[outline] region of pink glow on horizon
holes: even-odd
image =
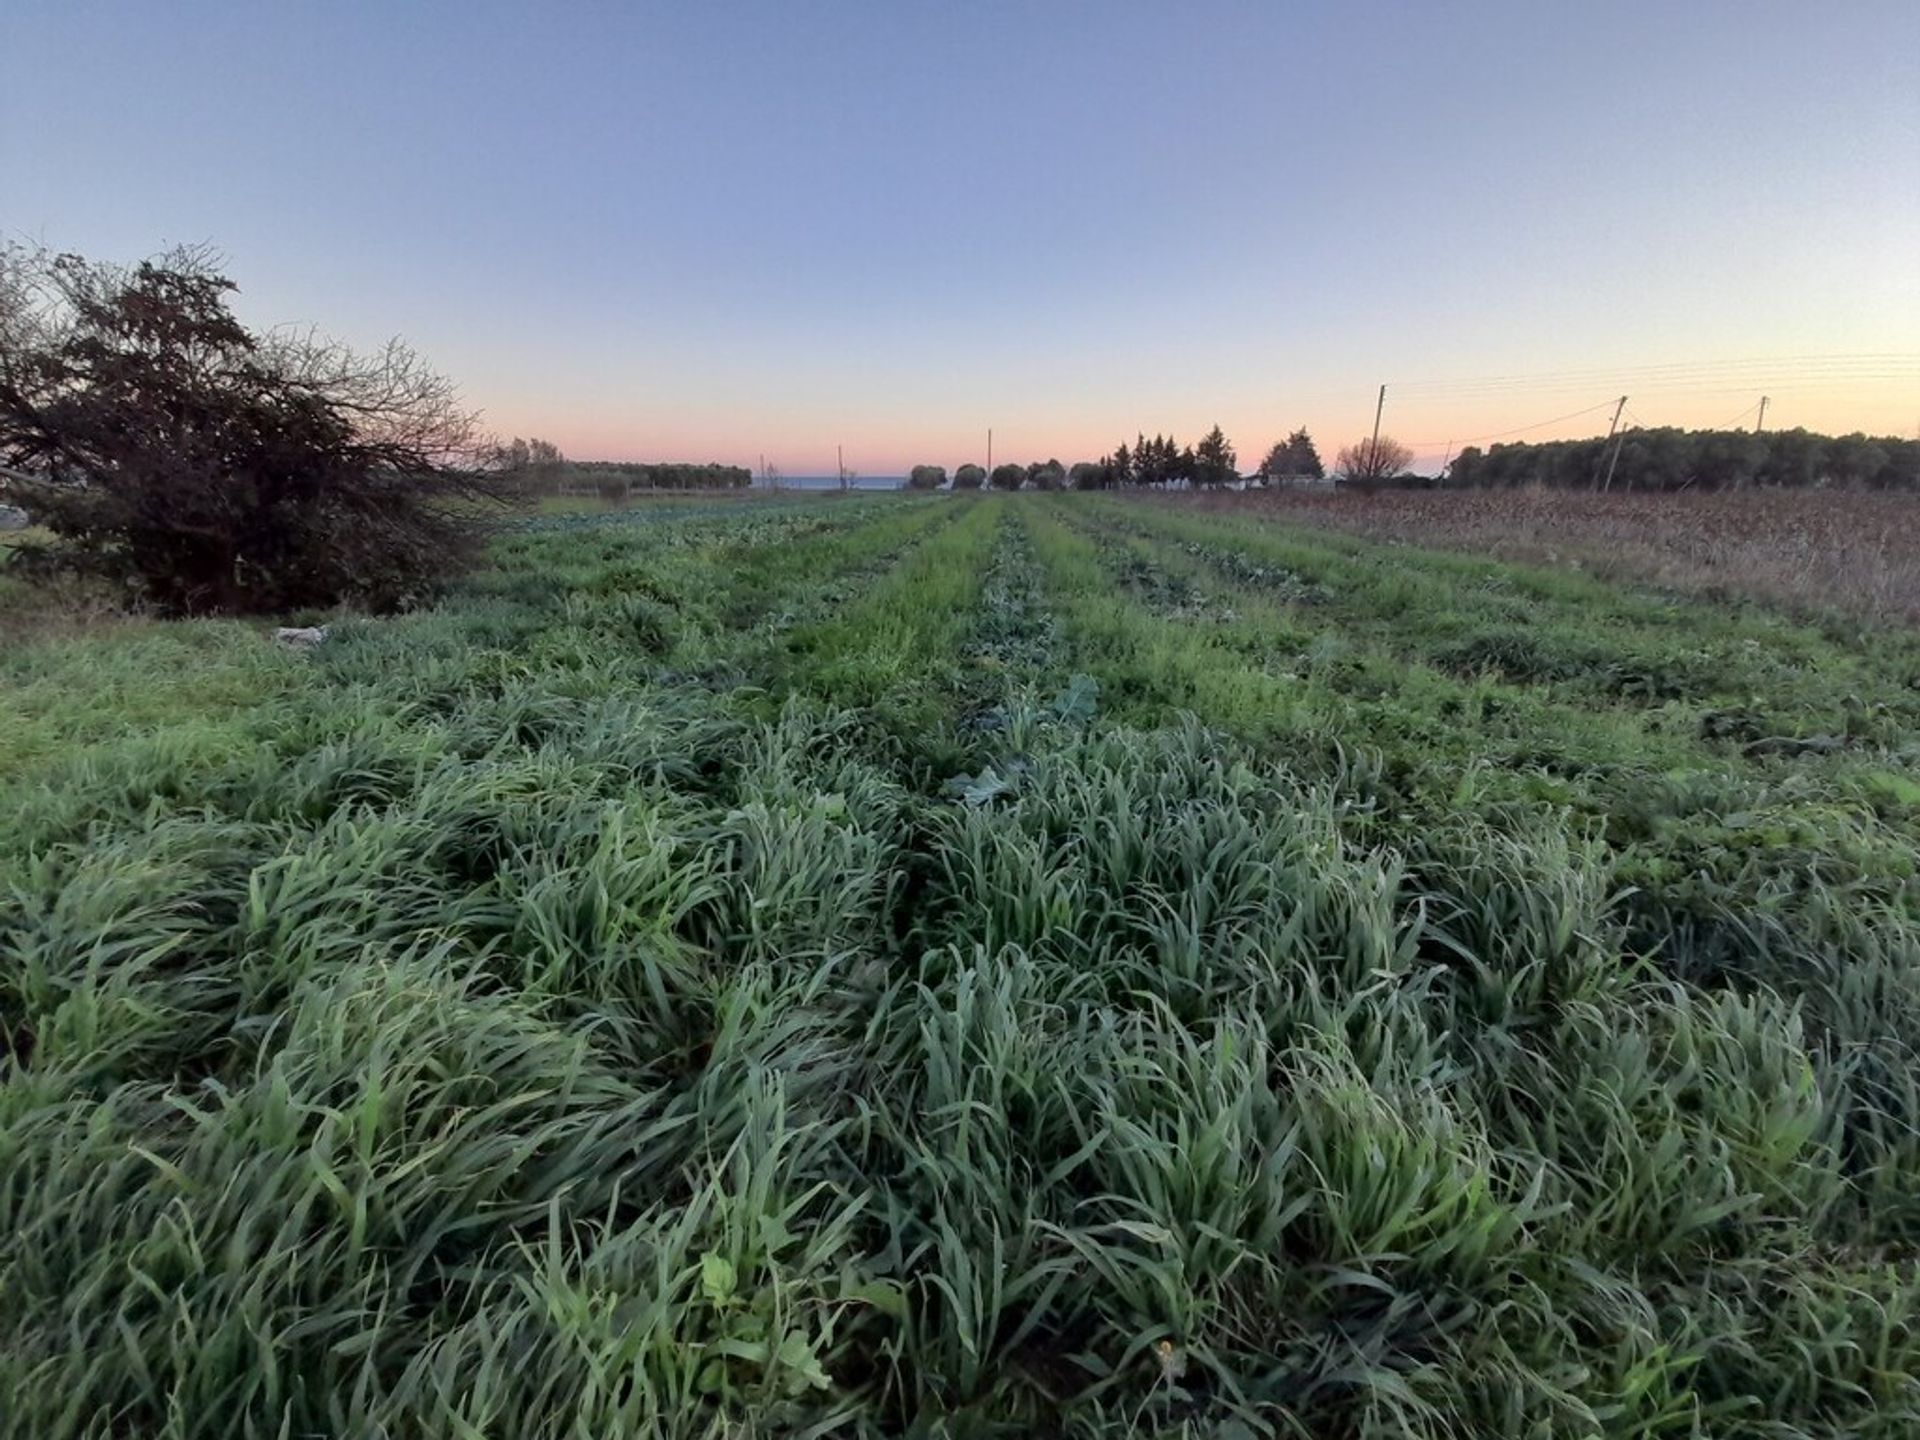
[[[488,407],[482,423],[500,435],[536,435],[552,440],[572,459],[712,462],[758,469],[763,457],[789,476],[834,474],[836,441],[757,426],[749,416],[731,425],[642,425],[614,417],[575,415],[542,419],[538,405]],[[1304,423],[1328,463],[1342,445],[1367,437],[1372,419],[1370,397],[1362,393],[1351,407],[1320,406],[1291,413],[1232,413],[1147,424],[994,427],[993,462],[1058,459],[1067,464],[1098,458],[1139,433],[1171,432],[1182,444],[1195,442],[1217,419],[1237,448],[1241,471],[1252,471],[1266,448]],[[1753,428],[1758,397],[1770,394],[1765,428],[1913,437],[1920,432],[1920,391],[1883,386],[1852,393],[1748,389],[1630,399],[1626,426],[1709,428]],[[1442,404],[1420,399],[1399,400],[1390,389],[1382,430],[1414,448],[1417,469],[1436,470],[1449,447],[1589,437],[1605,433],[1612,407],[1603,393],[1586,414],[1560,424],[1535,427],[1541,417],[1569,413],[1584,398]],[[850,423],[842,440],[847,467],[867,476],[902,475],[915,464],[987,463],[986,427],[973,434],[949,425],[874,417],[867,423]]]

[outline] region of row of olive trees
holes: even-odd
[[[752,473],[746,467],[713,463],[675,462],[581,461],[567,463],[562,472],[560,484],[566,489],[590,486],[602,499],[619,500],[634,492],[655,490],[688,491],[743,490],[752,486]]]
[[[1454,460],[1445,482],[1451,487],[1547,487],[1670,491],[1778,487],[1805,488],[1827,486],[1891,490],[1920,490],[1920,440],[1853,434],[1835,437],[1799,429],[1767,432],[1631,428],[1615,438],[1499,444],[1484,452],[1469,446]]]
[[[752,484],[752,474],[746,467],[694,462],[584,461],[568,459],[552,441],[516,438],[496,450],[492,463],[531,494],[595,493],[604,499],[618,500],[636,491],[746,489]]]
[[[1083,472],[1094,468],[1088,461],[1075,465],[1070,472],[1057,458],[1025,465],[1010,462],[995,466],[991,473],[979,465],[970,463],[959,467],[954,474],[951,484],[955,490],[978,490],[988,486],[998,490],[1058,490],[1066,487]],[[907,488],[915,490],[933,490],[948,485],[946,468],[936,465],[915,465],[908,474]]]

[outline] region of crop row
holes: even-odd
[[[6,1434],[299,1433],[700,1436],[728,1433],[1314,1435],[1906,1435],[1920,1422],[1920,933],[1910,907],[1916,797],[1891,782],[1914,730],[1875,645],[1710,615],[1586,582],[1308,539],[1084,496],[894,501],[511,536],[489,574],[434,613],[351,625],[243,705],[124,726],[12,780],[0,829],[0,1023],[0,1381]],[[1670,698],[1609,693],[1581,676],[1446,662],[1440,652],[1497,613],[1638,661],[1690,635],[1697,683]],[[1870,714],[1840,750],[1783,754],[1701,731],[1738,685],[1789,735],[1828,723],[1822,686],[1858,683]],[[23,661],[49,695],[70,686],[72,656]]]

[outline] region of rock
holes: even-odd
[[[25,530],[32,524],[30,518],[25,510],[9,505],[0,505],[0,532]]]
[[[277,643],[290,649],[305,650],[316,648],[328,639],[329,629],[325,626],[312,627],[283,627],[276,630],[274,639]]]

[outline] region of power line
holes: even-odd
[[[1609,407],[1616,403],[1616,399],[1611,398],[1580,410],[1532,424],[1498,432],[1466,437],[1452,437],[1449,444],[1470,444],[1484,440],[1497,439],[1550,427]],[[1411,443],[1411,448],[1418,450],[1434,448],[1441,442],[1421,441]]]
[[[1496,375],[1393,381],[1395,389],[1428,391],[1491,387],[1523,387],[1531,385],[1578,384],[1618,377],[1655,384],[1709,378],[1733,378],[1757,370],[1796,371],[1854,378],[1863,371],[1897,377],[1920,373],[1920,352],[1862,352],[1850,354],[1826,354],[1669,362],[1646,365],[1595,367]]]
[[[1716,430],[1727,430],[1732,428],[1748,415],[1753,413],[1764,403],[1764,399],[1756,402],[1721,424],[1704,428]]]
[[[1897,389],[1920,388],[1920,370],[1912,374],[1788,379],[1772,375],[1759,381],[1735,378],[1632,385],[1632,393],[1675,398],[1752,395],[1764,386],[1765,392],[1776,397],[1784,393],[1812,395],[1858,393],[1866,387]],[[1602,388],[1598,382],[1579,385],[1570,384],[1485,392],[1414,392],[1403,398],[1428,404],[1479,405],[1552,400]],[[1613,377],[1624,390],[1629,384],[1620,377]]]
[[[1909,369],[1812,369],[1796,375],[1776,371],[1732,372],[1671,372],[1645,378],[1622,373],[1577,379],[1552,380],[1480,387],[1408,386],[1405,394],[1415,400],[1462,402],[1510,400],[1582,391],[1590,392],[1615,382],[1638,393],[1710,395],[1790,391],[1810,393],[1835,390],[1855,390],[1868,385],[1920,386],[1920,365]]]

